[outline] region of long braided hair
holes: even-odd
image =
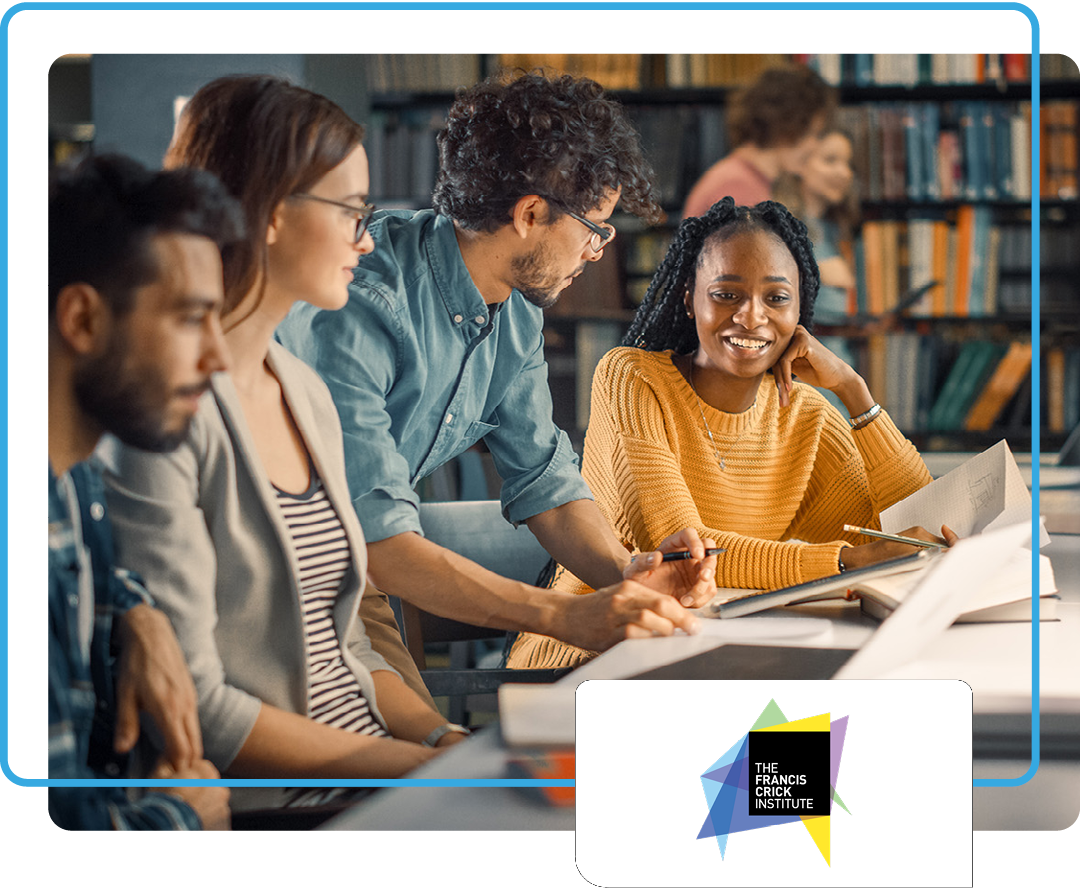
[[[686,292],[692,292],[705,245],[711,239],[723,241],[738,234],[756,231],[766,231],[779,237],[791,252],[799,271],[799,322],[808,330],[812,330],[813,311],[819,287],[819,272],[806,226],[781,204],[773,201],[764,201],[753,207],[736,206],[732,197],[725,197],[710,208],[704,215],[683,220],[663,261],[654,276],[622,344],[652,351],[670,349],[679,354],[689,354],[699,347],[695,323],[686,313],[684,299]]]

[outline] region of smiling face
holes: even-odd
[[[852,161],[853,153],[851,144],[846,136],[838,132],[832,132],[822,137],[814,151],[809,158],[802,172],[803,188],[809,194],[822,198],[831,206],[842,202],[847,194],[853,178]]]
[[[339,309],[348,301],[347,285],[351,282],[358,257],[374,250],[374,244],[369,233],[365,232],[359,243],[354,243],[357,214],[323,200],[361,208],[366,201],[369,187],[368,163],[363,147],[358,145],[343,161],[306,190],[305,194],[324,200],[287,199],[279,205],[268,233],[268,294],[272,291],[282,294],[285,309],[298,299],[325,309]]]
[[[686,306],[694,320],[700,344],[694,367],[717,372],[731,379],[752,380],[761,378],[783,354],[799,322],[799,274],[795,259],[781,239],[768,231],[755,230],[741,233],[722,240],[713,237],[706,242],[699,259],[692,291],[686,296]]]
[[[513,258],[511,265],[512,286],[521,292],[527,300],[543,309],[554,305],[561,293],[584,270],[586,262],[600,260],[604,251],[594,252],[591,245],[593,231],[571,216],[562,213],[556,221],[548,225],[541,225],[536,229],[537,241],[529,250]],[[611,192],[600,206],[584,214],[584,218],[598,224],[607,221],[619,200],[619,191]]]

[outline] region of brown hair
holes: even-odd
[[[828,206],[822,218],[836,224],[842,241],[851,240],[859,228],[861,219],[860,202],[856,175],[842,202]],[[802,180],[799,175],[783,172],[773,186],[773,198],[786,205],[795,216],[804,219],[805,213],[802,191]],[[821,136],[822,140],[831,135],[841,135],[854,149],[854,141],[850,134],[841,128],[834,126],[824,130]]]
[[[735,147],[750,142],[761,148],[772,148],[797,142],[809,132],[815,116],[822,114],[827,118],[831,116],[837,102],[835,90],[814,71],[804,66],[793,66],[786,68],[771,68],[763,71],[753,84],[736,94],[732,101],[728,119],[729,132]]]
[[[208,170],[216,175],[242,206],[247,229],[246,240],[223,250],[225,300],[222,314],[231,313],[256,284],[265,288],[268,260],[266,233],[276,207],[289,195],[305,191],[347,157],[362,139],[364,129],[329,99],[276,77],[257,75],[221,77],[202,87],[185,106],[164,161],[165,169],[190,167]]]

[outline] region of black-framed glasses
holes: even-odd
[[[569,216],[582,224],[592,232],[592,236],[589,242],[593,251],[599,253],[609,244],[616,234],[616,229],[608,223],[595,223],[566,209]]]
[[[353,243],[359,243],[363,237],[373,214],[376,209],[375,205],[367,203],[357,206],[306,193],[296,193],[288,196],[292,198],[311,200],[338,207],[345,211],[348,215],[354,219],[356,224]]]

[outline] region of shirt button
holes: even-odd
[[[459,314],[455,314],[453,319],[455,324],[460,324],[463,320],[463,316]]]
[[[105,514],[104,506],[100,503],[95,501],[90,505],[90,516],[96,521],[101,521]]]
[[[476,316],[474,319],[475,323],[479,325],[486,323],[486,318],[483,316]]]
[[[117,764],[113,762],[110,762],[106,764],[104,769],[107,774],[113,777],[118,777],[120,774],[120,770]]]
[[[447,413],[444,421],[446,424],[450,424],[452,422],[453,418],[453,414],[451,413]]]
[[[67,599],[69,606],[73,608],[77,608],[79,603],[78,596],[73,593],[69,594]]]

